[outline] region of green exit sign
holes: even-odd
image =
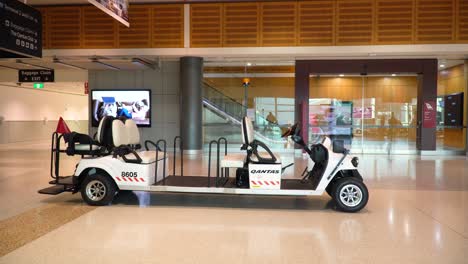
[[[43,89],[44,88],[44,84],[42,83],[34,83],[33,86],[35,89]]]

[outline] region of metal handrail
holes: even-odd
[[[51,149],[50,168],[50,174],[51,178],[56,179],[57,179],[57,173],[54,177],[54,172],[56,173],[56,165],[55,167],[56,161],[56,153],[57,145],[56,147],[58,137],[58,133],[56,132],[55,131],[52,135],[51,144]],[[54,147],[55,144],[55,149]]]
[[[224,168],[224,170],[221,169],[221,178],[225,178],[226,179],[223,183],[223,187],[226,184],[229,178],[229,168]],[[222,141],[224,141],[225,151],[224,156],[228,155],[227,154],[227,148],[228,142],[226,138],[224,137],[220,137],[217,142],[218,142],[218,148],[219,150]],[[220,163],[219,159],[219,152],[218,150],[217,166],[221,166],[218,164]],[[218,188],[218,178],[216,182]]]
[[[160,149],[160,143],[163,143],[163,148],[162,148],[164,153],[163,160],[164,158],[163,165],[163,185],[165,185],[166,173],[166,148],[167,144],[165,140],[163,139],[159,139],[155,144],[154,142],[150,140],[146,140],[145,142],[145,146],[146,150],[149,150],[148,145],[148,143],[152,145],[156,148],[156,154],[155,177],[155,182],[157,182],[158,166],[158,161]]]
[[[208,182],[207,186],[210,187],[211,187],[211,182],[210,184],[211,176],[211,161],[212,145],[215,144],[217,145],[217,160],[216,175],[216,179],[218,179],[219,175],[219,142],[215,140],[212,140],[209,144],[209,148],[208,167]]]

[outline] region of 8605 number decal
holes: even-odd
[[[121,177],[138,177],[137,172],[122,172]]]

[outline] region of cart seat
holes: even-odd
[[[230,155],[225,155],[222,159],[220,164],[221,168],[243,168],[246,160],[246,156],[242,154],[228,154]]]
[[[104,155],[113,148],[112,133],[112,125],[113,117],[107,117],[102,118],[99,124],[95,139],[94,139],[87,135],[75,132],[72,132],[64,135],[64,138],[67,143],[66,153],[71,156],[76,155],[86,155],[99,156]]]
[[[275,159],[274,164],[282,164],[282,163],[281,159],[280,154],[276,153],[272,153],[276,160]],[[250,158],[250,160],[254,163],[261,163],[256,155],[252,155]],[[269,158],[271,156],[267,153],[269,152],[258,152],[258,155],[261,157]]]
[[[252,122],[250,118],[246,116],[242,121],[242,135],[243,145],[242,149],[247,150],[247,161],[249,162],[263,164],[281,164],[280,155],[272,152],[266,144],[258,140],[254,139],[254,128]]]
[[[155,151],[141,151],[135,153],[140,157],[142,161],[140,162],[143,164],[147,164],[154,163],[156,160]],[[133,160],[137,159],[137,158],[134,153],[130,153],[124,156],[128,160]],[[163,156],[161,154],[160,157],[158,157],[159,160],[163,160]]]
[[[113,139],[116,147],[114,151],[114,157],[118,157],[128,163],[134,163],[145,164],[154,163],[156,160],[156,151],[136,151],[136,146],[140,145],[140,137],[138,128],[136,124],[133,120],[129,119],[125,120],[117,119],[114,120],[112,125],[113,133]],[[160,156],[161,160],[163,157],[163,153]]]
[[[75,144],[75,151],[80,151],[78,152],[85,151],[90,151],[88,150],[94,151],[99,150],[101,147],[97,145],[91,145],[91,146],[87,144]]]

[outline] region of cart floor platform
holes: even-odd
[[[167,176],[164,182],[163,179],[154,185],[161,186],[168,186],[191,187],[208,187],[208,177],[204,176]],[[312,190],[312,183],[301,183],[301,179],[281,179],[281,190]],[[223,188],[238,188],[235,184],[235,178],[229,178],[227,182],[224,186],[220,184],[218,187]],[[216,187],[216,178],[211,176],[210,181],[210,187]],[[222,182],[222,178],[220,178],[219,182]]]

